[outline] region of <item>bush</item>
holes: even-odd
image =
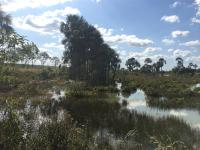
[[[28,84],[26,85],[22,84],[20,85],[19,85],[17,89],[17,93],[15,93],[19,95],[30,96],[37,96],[39,93],[39,86],[36,84]]]
[[[75,150],[82,149],[86,150],[90,148],[89,141],[85,133],[84,129],[78,128],[76,124],[73,120],[70,115],[66,114],[65,117],[65,119],[61,121],[55,120],[52,122],[48,122],[41,125],[37,134],[36,135],[31,137],[30,140],[28,140],[27,144],[30,149],[42,149],[47,150],[45,149],[54,150],[66,150],[64,149]]]
[[[53,69],[49,67],[47,69],[43,69],[42,72],[41,72],[37,75],[39,79],[39,80],[43,80],[52,79],[56,77],[57,76],[57,72]]]
[[[8,76],[0,76],[0,91],[6,91],[11,89],[12,88],[16,86],[16,79],[14,77]]]
[[[94,149],[94,144],[89,140],[93,140],[86,133],[85,129],[83,128],[79,128],[76,123],[68,113],[65,113],[65,117],[61,120],[54,118],[54,120],[47,122],[45,122],[38,127],[40,128],[35,130],[34,125],[30,124],[31,131],[30,129],[29,131],[29,126],[27,129],[27,124],[21,120],[19,116],[13,110],[9,105],[7,109],[7,110],[4,114],[3,118],[0,122],[0,146],[2,150],[12,150],[14,149],[19,150],[23,149],[34,150],[56,150],[63,150],[67,149],[74,150],[83,149],[85,150]]]

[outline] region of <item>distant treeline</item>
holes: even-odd
[[[144,61],[144,65],[142,66],[136,58],[132,57],[133,58],[129,58],[126,62],[126,64],[125,64],[129,72],[139,71],[145,73],[156,73],[163,72],[163,69],[162,69],[167,62],[164,58],[159,58],[158,61],[153,63],[152,59],[150,58],[146,58]],[[198,67],[198,65],[191,62],[187,67],[184,66],[184,62],[183,58],[179,57],[177,57],[176,59],[177,65],[170,71],[177,73],[192,73],[192,74],[196,72]],[[123,68],[122,70],[124,70]]]

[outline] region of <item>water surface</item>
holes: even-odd
[[[128,102],[127,107],[129,110],[133,110],[141,114],[145,114],[146,115],[154,118],[155,119],[170,117],[174,117],[177,119],[183,120],[185,123],[189,125],[193,128],[198,129],[200,130],[200,112],[194,109],[161,109],[157,107],[150,107],[147,102],[147,97],[144,92],[140,89],[137,89],[137,91],[129,95],[131,96],[127,97],[124,97],[120,91],[119,97],[121,103],[124,99],[125,100]],[[120,89],[121,89],[121,84],[118,83],[117,88]],[[159,98],[162,100],[168,100],[164,97]],[[196,86],[200,86],[200,84],[199,84]]]

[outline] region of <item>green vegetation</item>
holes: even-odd
[[[144,90],[147,96],[148,96],[149,102],[152,106],[158,106],[168,108],[196,108],[200,109],[199,96],[199,92],[197,87],[195,90],[190,89],[194,86],[194,85],[200,82],[200,80],[199,75],[189,76],[191,75],[177,76],[178,75],[171,73],[167,73],[170,75],[168,76],[160,76],[159,74],[145,75],[147,74],[137,73],[134,74],[130,73],[123,73],[123,77],[121,78],[123,84],[122,89],[125,93],[130,93],[138,88]],[[165,101],[160,101],[159,98],[161,97],[165,97],[168,99]]]
[[[113,83],[116,73],[117,69],[119,69],[120,65],[120,60],[118,54],[105,43],[99,31],[95,27],[91,25],[82,17],[74,15],[68,15],[66,23],[61,23],[61,31],[65,37],[62,42],[65,46],[66,50],[64,53],[64,59],[65,63],[70,63],[69,71],[69,75],[70,79],[76,80],[85,81],[90,84],[95,85],[105,85],[110,83],[110,79]],[[112,74],[112,78],[109,77],[110,71]]]

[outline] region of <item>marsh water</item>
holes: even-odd
[[[134,93],[130,94],[130,96],[126,97],[123,96],[121,92],[120,92],[119,97],[121,102],[124,100],[128,101],[127,102],[127,107],[129,110],[133,110],[136,111],[141,114],[144,114],[155,119],[170,117],[173,117],[179,120],[181,120],[185,122],[186,124],[190,125],[190,127],[195,129],[200,130],[200,114],[198,110],[192,109],[162,109],[157,107],[153,107],[149,106],[147,101],[148,101],[146,94],[141,89],[137,89]],[[200,87],[200,84],[197,84],[192,87],[192,90],[196,88],[196,87]],[[162,101],[167,100],[167,98],[165,97],[160,97],[159,99]],[[119,82],[118,84],[118,88],[119,90],[121,89],[121,85]]]
[[[92,98],[90,102],[90,100],[79,100],[79,102],[76,100],[71,100],[66,103],[65,96],[65,91],[57,88],[54,88],[48,92],[51,96],[51,97],[48,103],[41,103],[35,104],[29,100],[27,100],[23,108],[17,109],[16,113],[20,116],[20,120],[28,127],[30,124],[33,130],[37,131],[39,127],[42,123],[49,122],[53,121],[53,119],[61,120],[65,118],[65,111],[70,112],[74,118],[83,124],[90,124],[93,131],[94,136],[97,140],[100,136],[106,139],[110,144],[114,146],[122,139],[123,139],[122,135],[130,130],[138,130],[138,138],[140,139],[133,142],[137,143],[141,143],[146,142],[145,136],[146,132],[153,134],[160,134],[173,136],[177,139],[182,141],[187,142],[192,145],[194,149],[198,149],[200,146],[199,136],[200,126],[200,114],[198,110],[192,109],[164,109],[157,107],[153,107],[148,104],[148,99],[144,91],[140,89],[138,89],[129,95],[124,96],[121,90],[122,83],[117,83],[117,87],[120,92],[115,94],[115,99],[119,105],[106,106],[107,104],[110,105],[110,103],[102,103],[102,101],[98,99]],[[1,107],[0,114],[0,119],[3,119],[7,108]],[[169,100],[165,97],[160,97],[159,100],[162,101],[166,101]],[[200,85],[198,84],[192,88],[194,89]],[[122,104],[126,100],[126,105]],[[90,103],[94,101],[96,101],[94,104]],[[148,147],[149,149],[153,149]]]

